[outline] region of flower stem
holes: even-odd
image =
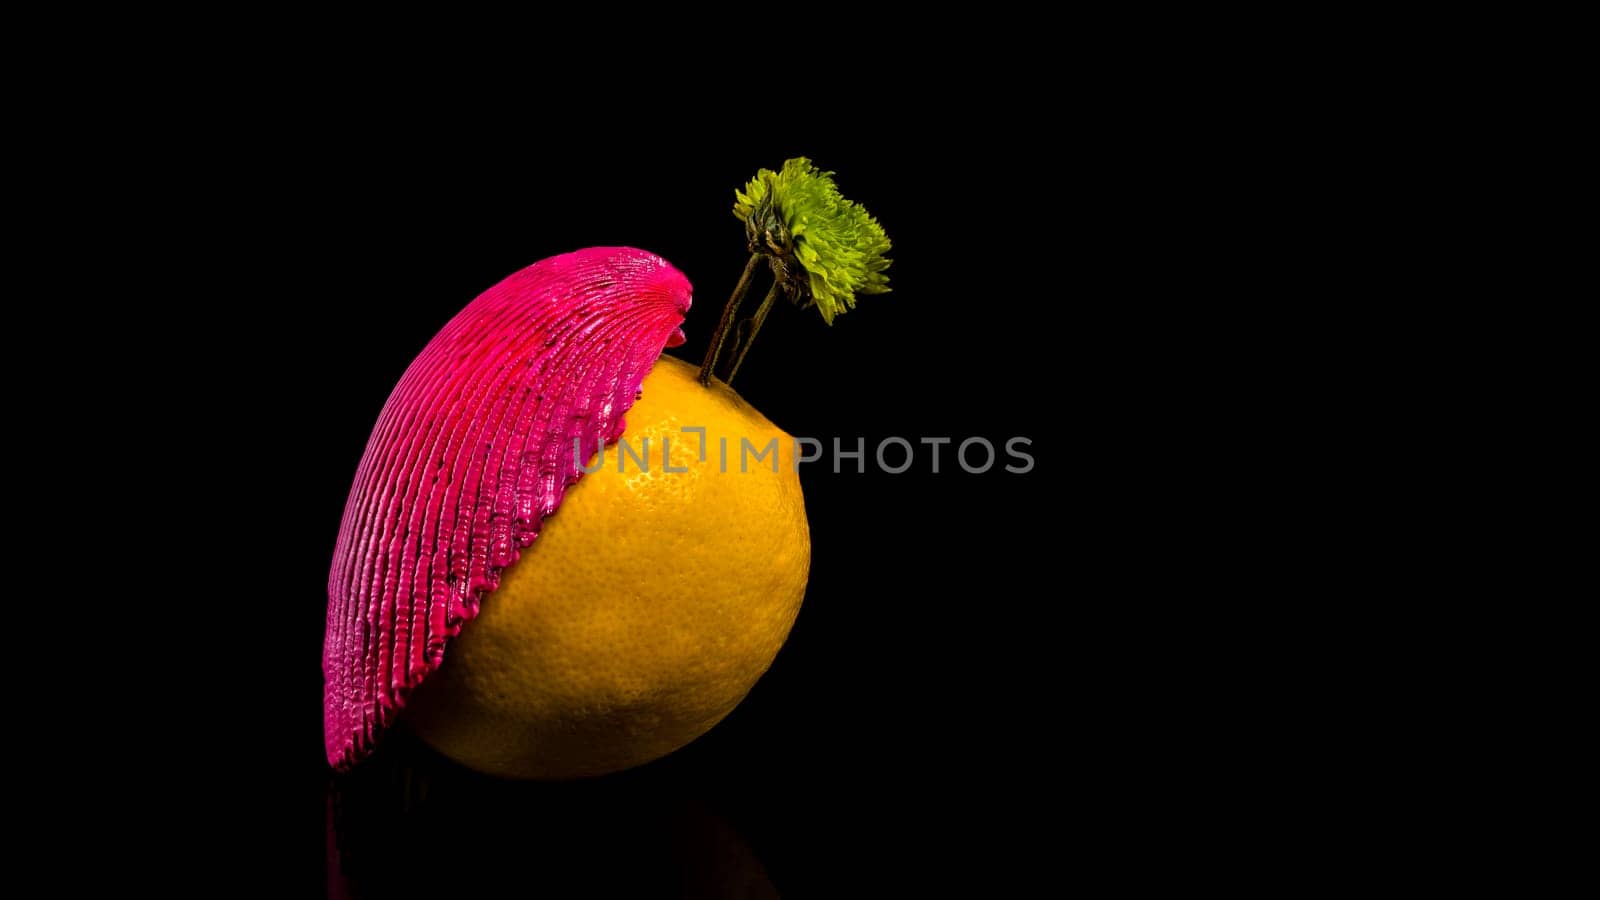
[[[754,251],[744,268],[743,272],[723,310],[721,318],[712,338],[708,352],[699,370],[699,379],[702,385],[708,385],[718,358],[721,353],[730,329],[736,317],[738,309],[748,291],[757,265],[765,254]]]
[[[775,280],[752,318],[741,323],[738,332],[734,354],[731,358],[731,364],[725,367],[726,373],[720,376],[724,382],[730,384],[737,373],[755,338],[762,326],[780,290],[780,284]]]

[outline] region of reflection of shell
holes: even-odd
[[[329,603],[324,655],[326,752],[330,762],[342,770],[362,758],[417,685],[440,664],[447,642],[498,584],[500,573],[531,543],[601,441],[615,442],[644,377],[668,343],[682,342],[677,328],[690,304],[690,282],[659,256],[628,248],[592,248],[540,261],[490,288],[453,318],[410,365],[386,403],[365,449],[344,513],[329,579]]]
[[[697,900],[775,900],[779,896],[760,858],[735,827],[687,791],[663,790],[650,777],[563,783],[506,780],[472,771],[449,761],[411,735],[399,733],[386,737],[381,748],[353,771],[329,780],[325,823],[329,898],[405,897],[454,898],[521,896],[569,898],[693,898]],[[451,844],[470,834],[470,866],[436,862]]]

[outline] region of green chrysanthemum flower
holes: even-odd
[[[890,242],[880,224],[859,205],[842,197],[829,172],[818,171],[806,157],[788,159],[778,173],[762,168],[742,191],[736,191],[735,215],[745,222],[753,251],[764,248],[772,255],[775,271],[789,293],[803,304],[814,303],[827,323],[855,305],[855,294],[887,293]],[[805,272],[803,278],[788,265],[791,256]]]

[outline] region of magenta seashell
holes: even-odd
[[[644,378],[665,347],[683,343],[680,325],[691,303],[691,286],[683,274],[656,255],[629,248],[591,248],[539,261],[488,289],[446,324],[407,369],[387,401],[368,442],[345,508],[329,577],[324,657],[326,754],[331,765],[344,770],[365,756],[417,686],[440,665],[449,642],[499,583],[499,576],[532,542],[602,440],[614,443]]]

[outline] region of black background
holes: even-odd
[[[1132,585],[1147,576],[1124,539],[1139,522],[1141,444],[1119,432],[1150,412],[1120,402],[1143,381],[1152,329],[1151,242],[1139,149],[1108,137],[1088,146],[1065,146],[1053,131],[974,107],[963,112],[961,149],[944,142],[955,119],[911,116],[842,132],[777,125],[734,137],[687,133],[668,116],[620,130],[605,122],[579,143],[543,139],[509,122],[443,131],[397,118],[325,117],[273,142],[281,163],[209,205],[239,297],[216,347],[250,406],[208,436],[250,460],[246,508],[212,561],[227,588],[226,642],[195,639],[223,708],[177,713],[192,736],[182,785],[203,798],[185,858],[200,878],[280,885],[287,896],[317,896],[326,884],[331,796],[370,896],[423,887],[426,874],[471,869],[479,880],[525,879],[527,895],[691,895],[753,856],[781,897],[878,896],[938,890],[1004,895],[1069,879],[1072,869],[1125,853],[1149,780],[1168,774],[1129,733],[1154,712],[1124,701],[1146,676],[1124,653],[1149,603]],[[890,295],[870,296],[828,328],[816,313],[779,305],[735,383],[740,393],[789,433],[867,443],[898,434],[918,445],[910,472],[802,470],[814,555],[805,604],[786,648],[746,701],[709,735],[662,761],[617,777],[560,786],[497,785],[453,769],[399,735],[361,778],[336,789],[322,756],[320,663],[327,569],[349,483],[380,406],[409,361],[458,308],[503,277],[542,257],[590,245],[632,245],[663,254],[695,284],[687,345],[669,352],[696,363],[747,254],[731,196],[757,169],[807,154],[878,218],[894,242]],[[1029,438],[1034,471],[963,473],[946,446],[938,475],[921,437],[984,437],[1000,448],[1013,436]],[[428,781],[431,801],[416,804],[405,779]],[[261,222],[219,211],[240,203],[262,209]],[[236,471],[207,482],[237,495]]]

